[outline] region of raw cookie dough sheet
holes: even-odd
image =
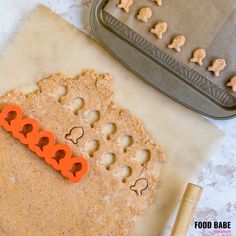
[[[78,184],[74,184],[69,181],[45,163],[26,147],[13,138],[6,132],[0,129],[0,194],[1,198],[0,205],[0,228],[6,231],[8,235],[32,235],[45,235],[49,236],[60,235],[78,236],[83,235],[95,236],[104,235],[114,235],[125,236],[134,226],[136,216],[141,214],[156,199],[160,172],[161,162],[165,160],[165,155],[161,148],[154,143],[143,127],[142,123],[128,111],[114,104],[111,77],[107,74],[97,74],[93,71],[85,71],[75,78],[69,78],[62,74],[56,74],[39,82],[39,92],[25,95],[16,91],[8,92],[6,96],[0,96],[0,111],[4,104],[12,104],[19,105],[26,117],[34,117],[42,130],[52,131],[57,143],[69,145],[74,155],[80,158],[81,154],[88,162],[89,170]],[[145,151],[149,154],[149,159],[144,168],[135,158]],[[112,121],[117,130],[108,136],[104,135],[104,128]],[[55,159],[46,159],[50,163],[55,167],[57,158],[62,158],[63,153],[55,151]],[[134,142],[124,147],[121,142],[128,133]],[[74,106],[79,94],[84,101],[83,105],[80,109]],[[100,113],[100,119],[95,120],[88,119],[92,111]],[[67,89],[67,94],[62,95],[56,91],[64,85]],[[107,154],[113,154],[114,159],[106,164]],[[132,175],[123,174],[127,168],[131,169]],[[91,148],[95,141],[99,145]],[[80,167],[74,164],[74,171]],[[14,145],[14,156],[11,150]],[[65,170],[61,174],[68,175]],[[73,114],[77,110],[77,115]],[[14,223],[13,228],[11,218]]]
[[[189,67],[192,68],[220,87],[225,88],[225,83],[234,72],[235,74],[235,67],[232,66],[232,61],[236,61],[235,50],[231,50],[234,44],[235,27],[235,23],[230,20],[235,9],[236,3],[234,0],[225,1],[217,0],[203,1],[205,0],[195,0],[191,1],[185,0],[163,0],[162,6],[158,6],[156,3],[149,0],[136,0],[130,8],[130,12],[126,13],[117,7],[119,0],[114,1],[109,1],[104,10],[126,25],[140,34],[146,39],[151,42],[163,51],[171,55],[182,62]],[[219,58],[224,58],[229,66],[221,73],[219,78],[214,77],[212,73],[208,72],[207,69],[214,57]],[[199,66],[188,61],[190,59],[194,50],[199,47],[207,49],[207,57],[204,61],[204,66]],[[163,40],[158,40],[155,35],[149,32],[150,30],[159,19],[168,23],[168,28],[167,32],[163,34]],[[167,46],[171,41],[172,38],[178,34],[183,34],[186,38],[186,43],[182,48],[180,53],[178,53],[173,50],[168,49]],[[154,13],[148,23],[141,23],[136,17],[140,8],[147,6],[151,8]]]
[[[165,225],[176,207],[181,197],[186,184],[190,179],[198,174],[200,169],[203,165],[210,157],[222,137],[222,133],[201,116],[183,107],[161,94],[141,80],[123,66],[104,49],[94,41],[47,9],[41,6],[37,10],[28,20],[0,59],[0,95],[4,94],[8,89],[19,88],[26,92],[36,88],[36,82],[56,72],[62,72],[69,75],[73,75],[77,74],[84,69],[93,69],[99,72],[110,72],[114,80],[115,101],[132,112],[144,122],[145,127],[156,143],[160,143],[166,151],[168,160],[163,166],[161,173],[161,180],[158,198],[145,215],[139,218],[136,226],[129,236],[158,235],[165,229]],[[165,233],[169,234],[169,228]]]

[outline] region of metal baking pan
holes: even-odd
[[[93,33],[98,42],[100,42],[106,49],[129,69],[139,76],[139,77],[164,94],[185,106],[208,117],[216,119],[224,119],[236,117],[236,98],[226,90],[219,87],[194,70],[186,66],[171,56],[167,54],[124,24],[105,11],[103,10],[109,0],[95,0],[91,9],[90,16],[90,20]]]

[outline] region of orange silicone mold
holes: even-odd
[[[0,112],[0,126],[7,131],[12,133],[13,136],[23,144],[28,146],[29,149],[33,152],[39,157],[44,159],[46,163],[52,166],[56,170],[61,172],[64,177],[68,178],[71,182],[76,183],[80,182],[81,178],[85,175],[88,169],[88,164],[86,160],[82,157],[72,157],[72,152],[70,147],[66,144],[57,144],[53,133],[49,131],[41,131],[38,123],[35,119],[29,118],[24,118],[23,112],[19,106],[14,105],[10,105],[3,108],[2,112]]]

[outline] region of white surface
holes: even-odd
[[[236,235],[236,152],[236,120],[220,121],[211,121],[227,134],[222,144],[207,165],[202,171],[199,177],[192,181],[202,186],[204,190],[195,218],[198,221],[232,221],[232,226],[231,235]],[[21,1],[17,0],[0,0],[0,53],[4,50],[9,43],[11,38],[17,30],[21,24],[21,22],[36,5],[38,3],[43,3],[84,31],[90,34],[89,19],[89,8],[93,0],[43,0],[25,0]],[[215,235],[212,230],[208,230],[204,233],[196,230],[192,227],[188,235]],[[230,234],[221,234],[225,236]]]

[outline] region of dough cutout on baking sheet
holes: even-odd
[[[121,14],[119,10],[117,10],[116,1],[109,0],[105,8],[105,11],[141,35],[146,39],[167,53],[172,55],[185,64],[191,67],[193,64],[189,63],[189,58],[195,48],[201,47],[207,49],[210,45],[221,28],[235,8],[236,4],[236,0],[229,0],[225,1],[219,0],[191,0],[191,4],[189,0],[170,0],[163,2],[162,6],[158,7],[151,1],[145,1],[145,7],[150,7],[152,10],[152,18],[147,22],[148,26],[146,27],[142,24],[138,24],[135,15],[144,5],[143,0],[136,0],[130,10],[129,14]],[[165,33],[165,39],[158,42],[152,34],[148,33],[147,28],[150,28],[159,20],[167,22],[169,27],[168,32]],[[173,36],[179,34],[183,34],[188,41],[180,55],[167,49],[166,46],[173,37]]]

